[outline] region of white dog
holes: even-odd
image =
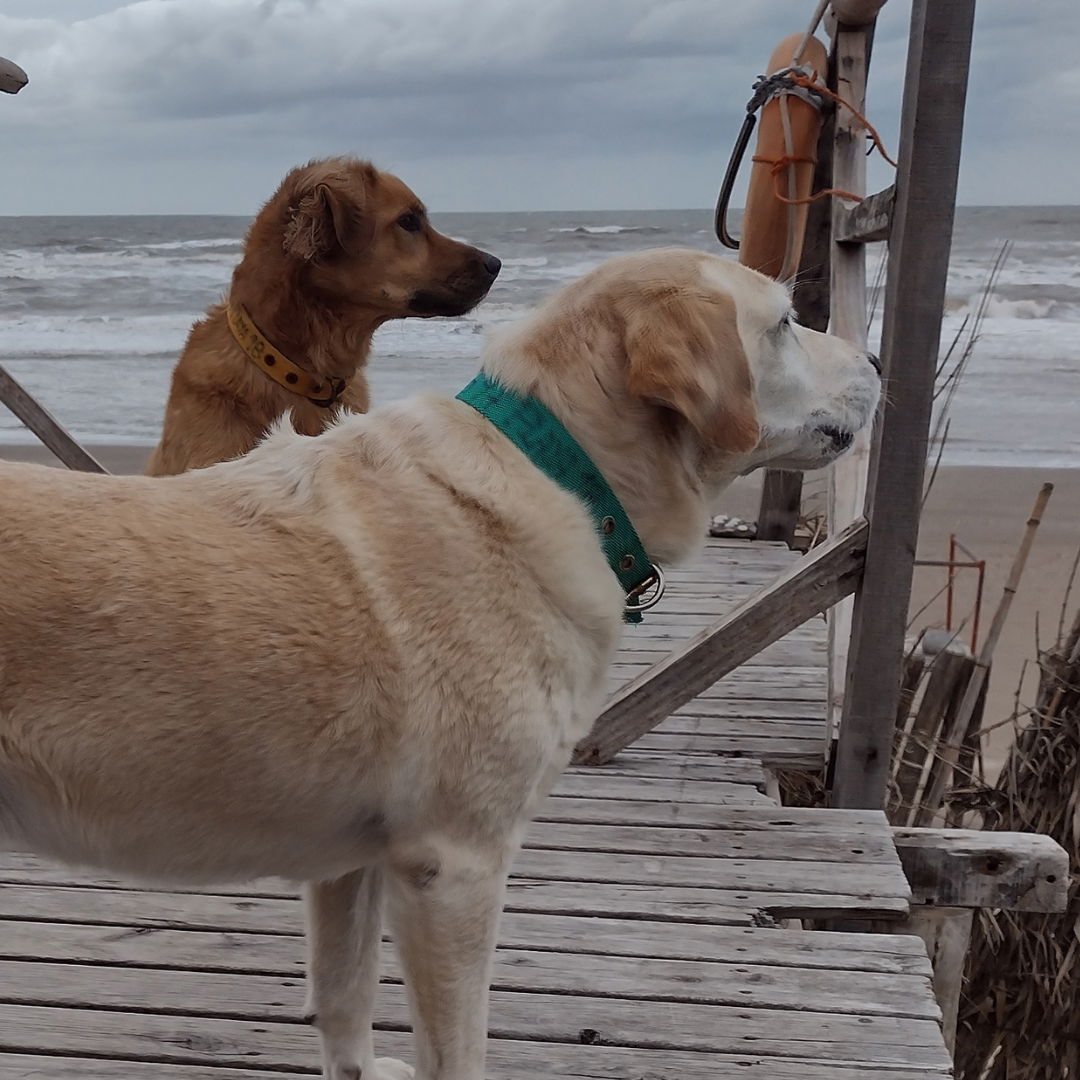
[[[344,420],[319,437],[301,437],[281,425],[262,446],[239,460],[167,479],[83,475],[21,464],[0,467],[0,843],[150,879],[194,882],[272,874],[305,882],[310,916],[309,1012],[322,1037],[325,1076],[335,1080],[392,1080],[413,1073],[402,1063],[374,1057],[371,1024],[384,895],[405,970],[416,1039],[417,1075],[427,1080],[483,1080],[489,970],[508,869],[524,826],[598,713],[626,602],[654,583],[650,563],[681,559],[700,547],[715,499],[733,477],[763,465],[816,469],[834,460],[873,416],[880,391],[875,359],[841,341],[794,325],[785,288],[728,260],[669,249],[615,259],[561,293],[486,350],[478,403],[425,395]],[[551,417],[539,446],[520,448],[523,415]],[[595,464],[614,492],[605,494],[583,475]]]

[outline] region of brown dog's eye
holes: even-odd
[[[397,225],[407,232],[419,232],[422,227],[422,221],[420,215],[415,212],[407,212],[399,217],[397,221]]]

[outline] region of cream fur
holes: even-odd
[[[620,631],[621,594],[582,506],[538,471],[491,425],[463,403],[427,395],[342,420],[318,437],[299,436],[286,421],[247,457],[171,478],[107,477],[10,464],[0,468],[0,555],[8,572],[0,600],[0,842],[56,858],[153,879],[195,882],[276,874],[306,883],[310,928],[309,1008],[323,1038],[324,1076],[337,1080],[399,1080],[412,1070],[374,1055],[371,1033],[381,902],[385,898],[407,975],[416,1035],[416,1073],[425,1080],[483,1080],[488,976],[507,870],[526,822],[595,718]],[[770,461],[822,465],[837,454],[832,428],[854,431],[870,422],[879,384],[867,357],[835,339],[777,325],[789,304],[783,288],[732,263],[689,251],[665,251],[613,260],[489,346],[483,366],[513,386],[534,392],[564,420],[605,472],[656,559],[678,558],[699,546],[713,499],[733,476]]]

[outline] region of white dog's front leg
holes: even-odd
[[[401,866],[392,874],[389,909],[394,937],[401,957],[410,1004],[416,1049],[417,1080],[484,1080],[489,990],[493,955],[504,895],[508,861],[491,852],[470,854],[457,849]]]
[[[413,1068],[395,1059],[374,1059],[372,1028],[381,946],[382,870],[366,867],[334,881],[309,884],[305,890],[308,925],[308,971],[307,1018],[320,1030],[323,1058],[324,1080],[410,1080]]]

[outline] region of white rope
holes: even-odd
[[[796,165],[790,162],[787,169],[788,175],[788,198],[793,201],[787,204],[787,213],[788,225],[784,259],[777,279],[785,283],[793,280],[798,270],[795,254],[798,206],[793,202],[798,198]],[[779,109],[784,133],[786,154],[790,157],[794,152],[794,145],[787,100],[782,95],[779,99]]]
[[[817,6],[806,31],[793,55],[791,66],[796,67],[800,65],[803,53],[822,20],[831,0],[820,0]]]

